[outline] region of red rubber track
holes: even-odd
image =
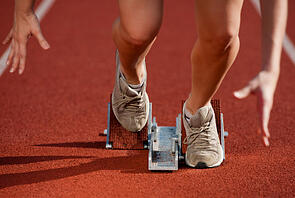
[[[147,171],[147,151],[126,151],[104,150],[105,137],[97,135],[107,127],[107,104],[114,80],[114,54],[115,48],[111,38],[111,26],[118,13],[116,1],[77,0],[65,1],[58,0],[42,22],[42,29],[52,48],[43,52],[34,39],[29,43],[27,65],[24,75],[10,74],[6,71],[0,79],[0,197],[198,197],[295,197],[295,143],[294,136],[295,118],[294,87],[295,67],[284,52],[282,58],[281,72],[270,122],[271,136],[271,144],[269,148],[264,147],[256,131],[257,127],[256,98],[252,96],[242,101],[236,100],[232,95],[233,91],[242,87],[260,70],[260,18],[248,0],[244,2],[240,35],[241,45],[238,57],[224,81],[216,96],[221,99],[226,128],[229,132],[229,136],[226,140],[226,162],[219,168],[200,170],[191,169],[183,166],[179,171],[171,173],[151,172]],[[174,125],[181,101],[188,95],[190,87],[190,51],[196,38],[193,4],[193,0],[182,2],[170,0],[165,3],[165,13],[163,25],[157,41],[147,59],[148,69],[148,92],[153,105],[153,113],[160,125]],[[4,38],[11,25],[13,13],[13,6],[10,0],[2,0],[0,8],[1,15],[0,22],[0,38]],[[287,31],[291,39],[295,42],[294,14],[295,2],[289,1],[289,17]],[[1,55],[7,47],[1,47]]]

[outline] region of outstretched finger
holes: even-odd
[[[234,92],[233,94],[236,98],[241,99],[246,98],[252,91],[252,89],[250,85],[247,85],[247,86],[239,90]]]
[[[41,30],[36,31],[38,32],[33,33],[34,35],[37,39],[41,47],[46,50],[50,48],[50,45],[49,44],[44,37],[41,31]]]
[[[7,59],[6,64],[7,66],[11,64],[13,56],[14,56],[14,42],[12,41],[10,48],[9,54]]]
[[[263,138],[263,142],[265,146],[269,146],[270,144],[269,142],[269,138],[268,138],[264,136]]]
[[[20,45],[20,59],[19,70],[19,74],[22,74],[24,70],[25,66],[26,58],[26,44],[24,43]]]
[[[5,45],[6,44],[11,40],[12,36],[12,28],[6,37],[3,41],[2,44]]]
[[[14,48],[14,55],[13,60],[12,67],[10,71],[11,73],[15,71],[16,71],[17,68],[19,64],[19,51],[18,47],[19,48],[17,44],[16,44]]]
[[[263,135],[262,134],[262,139],[263,143],[265,146],[269,146],[270,145],[269,140],[269,138]],[[261,133],[262,129],[259,127],[257,131],[258,135],[260,135],[261,137],[262,131]]]

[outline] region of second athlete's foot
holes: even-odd
[[[144,74],[143,81],[141,86],[135,89],[130,86],[123,75],[120,71],[120,63],[118,51],[117,50],[116,57],[116,76],[115,85],[112,94],[112,109],[116,118],[121,125],[123,127],[129,131],[133,132],[137,132],[141,130],[146,124],[148,119],[149,111],[149,100],[148,96],[146,92],[146,82],[147,76],[146,67],[144,70]],[[145,60],[144,62],[144,68],[145,66]]]
[[[214,111],[211,105],[209,106],[205,106],[197,110],[197,111],[189,120],[186,114],[187,110],[185,110],[185,102],[183,109],[183,121],[184,127],[186,131],[186,138],[183,142],[188,145],[185,157],[186,164],[191,167],[199,168],[203,168],[214,167],[218,166],[222,163],[223,159],[223,151],[220,143],[219,138],[217,131]]]

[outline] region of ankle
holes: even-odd
[[[187,99],[187,100],[185,104],[185,108],[187,112],[188,111],[191,115],[194,115],[197,111],[199,109],[205,106],[209,106],[210,105],[210,101],[204,104],[205,103],[201,104],[192,99],[191,96]]]
[[[125,81],[130,85],[137,85],[142,84],[143,80],[143,75],[141,74],[137,75],[137,73],[134,72],[130,73],[122,71],[122,69],[120,69],[120,73],[122,74]],[[135,75],[133,74],[135,73]]]
[[[121,73],[124,77],[127,83],[131,85],[137,85],[142,84],[142,83],[144,80],[144,74],[143,67],[141,66],[136,66],[136,67],[131,69],[129,68],[127,69],[120,65],[120,71]]]

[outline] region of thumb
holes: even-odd
[[[34,32],[33,34],[37,39],[41,47],[46,50],[50,48],[50,45],[49,44],[44,37],[41,31],[42,30],[38,30],[35,34]]]
[[[250,85],[247,85],[247,86],[239,90],[234,92],[233,94],[236,98],[241,99],[245,98],[251,93],[252,89]]]

